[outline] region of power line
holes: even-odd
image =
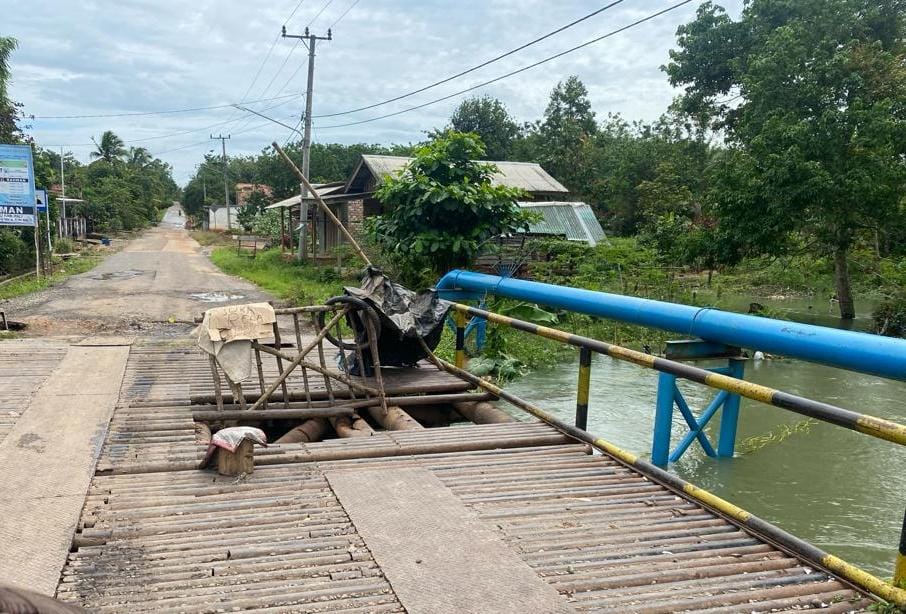
[[[235,121],[235,119],[229,119],[224,121],[200,128],[146,137],[131,139],[124,139],[122,143],[126,144],[137,143],[170,138],[198,132],[203,132]],[[94,146],[96,143],[51,144],[45,147],[83,147]],[[265,108],[261,111],[268,111],[287,104],[293,100],[291,98]]]
[[[275,35],[266,55],[259,65],[255,75],[244,93],[240,103],[244,102],[254,86],[257,82],[262,72],[264,67],[271,56],[280,37],[279,33]],[[284,27],[288,24],[301,6],[305,0],[299,0],[288,17],[284,22]],[[234,122],[242,118],[234,114],[228,122]]]
[[[210,139],[207,140],[196,142],[161,151],[157,152],[150,152],[156,157],[165,154],[203,145],[209,145]],[[251,126],[243,130],[231,132],[231,134],[243,134],[257,130],[270,125],[271,122],[262,122],[262,123]]]
[[[236,103],[223,104],[204,107],[186,108],[167,110],[143,112],[136,112],[105,114],[83,115],[53,116],[40,116],[30,115],[30,119],[87,119],[106,118],[129,117],[174,114],[212,110],[226,108],[233,108]],[[302,93],[293,93],[280,96],[243,102],[246,104],[252,104],[260,102],[266,102],[291,97],[298,96]]]
[[[584,16],[530,41],[522,45],[454,75],[401,95],[373,104],[345,111],[312,116],[316,118],[325,118],[351,114],[370,109],[403,99],[436,87],[487,66],[527,48],[568,29],[597,15],[623,2],[625,0],[614,0],[614,1]]]
[[[289,24],[293,17],[301,6],[303,4],[304,0],[299,0],[298,4],[295,7],[292,12],[289,16],[284,22],[283,24],[284,26]],[[278,37],[279,39],[279,34]]]
[[[354,0],[348,8],[328,27],[328,29],[333,29],[360,1],[361,0]]]
[[[311,26],[330,5],[332,4],[333,0],[328,0],[325,4],[321,9],[312,19],[307,25],[307,26]]]
[[[206,127],[180,132],[141,138],[137,139],[124,140],[124,143],[132,143],[163,139],[188,134],[207,131],[213,128],[225,125],[235,121],[234,119],[229,119]],[[288,99],[279,103],[264,108],[262,111],[268,111],[292,102],[292,99]]]
[[[290,58],[300,44],[304,44],[302,40],[300,39],[292,46],[278,69],[274,74],[262,92],[262,96],[269,90],[288,62]],[[333,0],[328,0],[318,13],[310,20],[306,26],[306,28],[312,25],[321,13],[330,5]],[[296,72],[292,74],[295,76]]]
[[[396,116],[426,107],[449,99],[505,79],[551,61],[625,31],[688,4],[694,0],[684,0],[678,3],[591,40],[531,64],[492,79],[439,98],[395,112],[358,121],[324,126],[318,126],[318,129],[331,129],[359,125]]]

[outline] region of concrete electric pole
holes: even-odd
[[[222,144],[223,175],[225,204],[227,211],[227,229],[232,231],[231,211],[228,190],[227,165],[227,159],[225,147],[225,140],[229,140],[231,138],[228,134],[225,138],[222,134],[215,137],[212,133],[210,137],[212,139],[217,139],[221,140]]]
[[[311,34],[307,26],[303,35],[288,35],[284,25],[282,31],[283,38],[293,38],[302,40],[307,46],[309,53],[308,73],[305,110],[302,118],[304,123],[303,144],[303,159],[302,172],[306,179],[309,179],[310,163],[311,125],[315,52],[316,40],[332,41],[332,34],[329,28],[326,37],[321,37]],[[300,226],[298,259],[301,260],[305,253],[308,210],[307,203],[302,202],[309,196],[306,187],[300,183]]]

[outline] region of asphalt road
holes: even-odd
[[[220,272],[202,252],[202,248],[183,227],[185,219],[175,205],[169,209],[160,225],[145,232],[89,272],[69,278],[63,283],[45,291],[0,303],[9,318],[27,323],[26,335],[131,334],[145,336],[183,335],[191,325],[194,316],[213,306],[268,300],[272,298],[250,283]]]

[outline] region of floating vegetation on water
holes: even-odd
[[[737,448],[739,454],[746,454],[754,452],[773,444],[777,444],[794,435],[801,434],[807,434],[814,425],[818,424],[817,420],[811,418],[792,424],[783,424],[765,434],[750,437],[741,441]]]

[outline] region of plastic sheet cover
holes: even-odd
[[[377,311],[381,324],[378,347],[382,366],[411,366],[426,356],[418,340],[420,337],[432,351],[439,342],[451,303],[439,298],[435,290],[430,290],[419,294],[412,291],[386,277],[381,270],[375,267],[369,267],[364,270],[361,287],[344,287],[347,294],[365,301]],[[366,359],[370,353],[365,351]]]

